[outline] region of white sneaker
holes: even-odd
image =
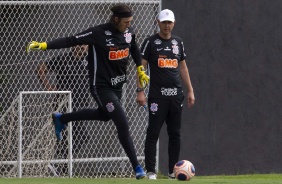
[[[168,177],[171,179],[175,179],[175,174],[173,173],[169,174],[168,173]]]
[[[148,179],[157,179],[157,175],[156,174],[152,172],[148,172],[147,175]]]

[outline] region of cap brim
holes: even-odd
[[[164,19],[159,19],[160,22],[168,21],[172,22],[176,21],[174,19],[162,18]]]

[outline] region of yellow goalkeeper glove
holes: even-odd
[[[46,50],[47,48],[47,43],[45,42],[41,42],[31,41],[28,45],[26,49],[27,52],[29,52],[29,50]]]
[[[142,88],[146,88],[148,85],[150,78],[149,76],[145,74],[145,70],[143,66],[141,66],[143,65],[139,66],[138,65],[137,70],[139,81],[140,83]]]

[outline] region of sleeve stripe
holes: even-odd
[[[144,54],[149,43],[149,41],[148,39],[141,53],[144,57]]]

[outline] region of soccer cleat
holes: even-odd
[[[146,174],[143,169],[139,164],[135,169],[136,178],[137,180],[142,179],[146,176]]]
[[[153,180],[157,179],[157,175],[156,174],[152,172],[148,172],[147,175],[148,179],[152,179]]]
[[[60,141],[63,139],[62,134],[62,130],[65,129],[66,129],[66,125],[61,123],[60,118],[62,114],[63,113],[53,113],[52,116],[54,126],[55,130],[55,134],[59,142]]]
[[[175,179],[175,174],[173,173],[169,174],[168,175],[169,179]]]

